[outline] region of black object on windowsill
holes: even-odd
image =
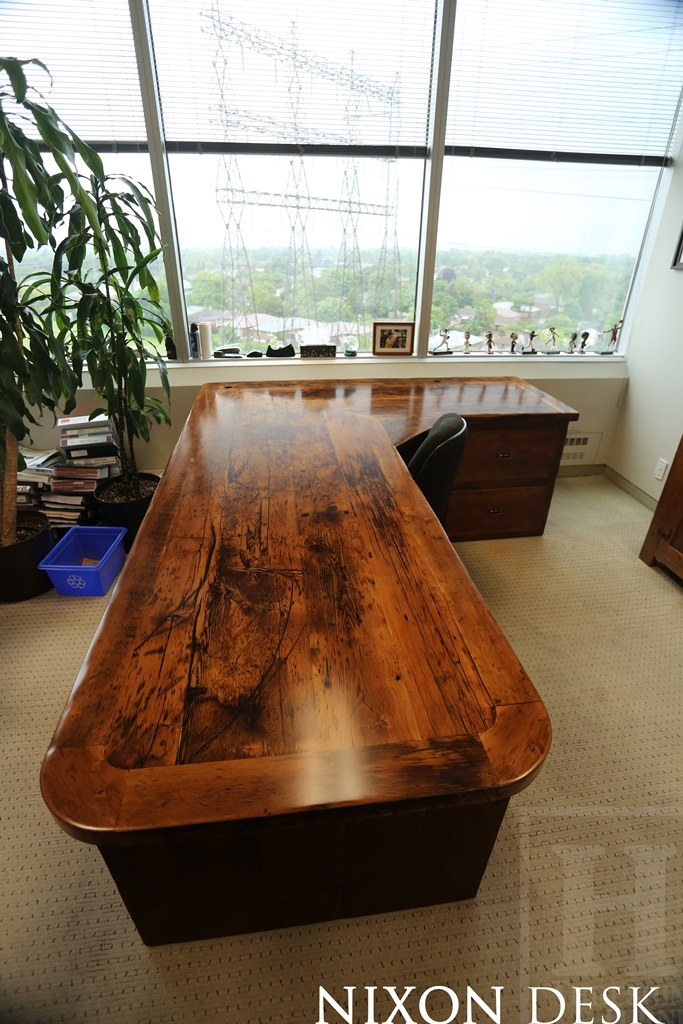
[[[169,360],[177,360],[177,352],[175,344],[173,338],[168,334],[165,335],[165,340],[166,358]]]
[[[235,346],[228,347],[222,347],[215,350],[213,354],[213,358],[230,358],[241,357],[242,354],[240,348]]]
[[[274,348],[268,345],[266,352],[266,357],[281,358],[290,358],[295,356],[295,350],[292,344],[290,343],[280,348]]]
[[[336,355],[336,344],[300,344],[300,353],[302,357],[315,358],[334,358]]]

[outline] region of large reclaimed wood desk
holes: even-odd
[[[41,770],[41,785],[49,809],[70,836],[98,845],[142,938],[151,945],[465,899],[476,894],[509,798],[533,781],[550,747],[550,725],[544,706],[393,445],[425,430],[447,408],[490,417],[487,391],[506,387],[515,402],[537,401],[530,388],[512,383],[441,381],[206,385],[194,406],[81,670]]]

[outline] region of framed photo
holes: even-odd
[[[679,237],[671,267],[672,269],[683,270],[683,229]]]
[[[415,322],[398,322],[380,321],[373,324],[373,346],[372,351],[374,355],[412,355],[414,347]]]

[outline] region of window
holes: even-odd
[[[144,150],[147,138],[137,70],[134,43],[127,0],[108,0],[106,5],[83,0],[68,3],[51,0],[4,0],[0,14],[2,46],[5,55],[25,59],[37,58],[47,66],[52,76],[52,81],[38,68],[27,68],[28,81],[42,93],[67,124],[85,140],[105,143],[110,150],[118,143],[137,143]]]
[[[362,349],[369,349],[373,319],[413,318],[422,167],[419,161],[380,160],[338,156],[314,157],[227,154],[220,156],[171,155],[170,162],[189,319],[213,323],[215,344],[243,343],[260,350],[292,342],[315,344],[333,342],[340,345],[358,339]]]
[[[572,335],[588,333],[591,346],[604,347],[623,311],[660,169],[666,163],[683,77],[683,4],[671,0],[457,0],[448,93],[434,55],[440,53],[441,14],[454,0],[348,0],[343,4],[295,0],[285,5],[273,0],[129,0],[133,11],[147,10],[182,267],[173,270],[187,309],[175,307],[176,333],[185,331],[184,317],[212,322],[214,344],[263,349],[297,341],[369,344],[373,318],[414,318],[418,291],[431,302],[431,315],[418,336],[420,352],[441,342],[440,331],[483,347],[489,330],[497,347],[509,350],[513,332],[524,345],[533,331],[542,347],[567,344]],[[7,0],[0,17],[7,53],[44,60],[55,78],[48,99],[78,132],[136,177],[147,178],[147,135],[127,0],[58,2]],[[425,172],[444,161],[438,226],[423,208]],[[444,144],[430,153],[430,112],[446,103]],[[420,237],[432,250],[433,265],[419,255]],[[137,30],[138,57],[150,41]],[[34,83],[45,92],[46,78],[37,71]]]
[[[485,333],[491,331],[495,347],[510,350],[517,334],[516,344],[552,349],[588,333],[588,348],[605,349],[621,316],[663,159],[666,155],[680,97],[683,38],[683,8],[673,0],[560,0],[524,0],[512,5],[503,0],[458,0],[449,98],[445,162],[432,319],[433,347],[439,342],[438,329],[451,328],[451,346],[470,331],[473,350],[486,348]]]
[[[577,351],[586,332],[585,351],[609,349],[612,326],[621,320],[635,262],[639,251],[658,176],[657,168],[454,157],[446,156],[432,312],[432,348],[440,343],[439,330],[450,329],[450,347],[464,344],[464,331],[469,331],[471,351],[487,349],[486,332],[491,332],[494,350],[521,350],[522,346],[544,352],[568,348],[572,334]]]
[[[414,317],[415,279],[433,35],[433,10],[425,4],[351,1],[344,4],[295,3],[205,2],[182,3],[151,0],[150,13],[182,257],[188,316],[213,324],[214,344],[241,343],[260,350],[285,344],[357,341],[362,349],[369,348],[374,318]],[[420,159],[395,157],[396,147],[419,147]]]

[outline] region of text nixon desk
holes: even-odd
[[[426,428],[449,406],[471,415],[435,382],[358,382],[351,384],[205,385],[194,406],[81,670],[44,763],[40,780],[48,807],[69,835],[98,845],[144,941],[151,944],[275,927],[474,897],[509,799],[535,777],[548,751],[551,730],[545,708],[392,444]]]

